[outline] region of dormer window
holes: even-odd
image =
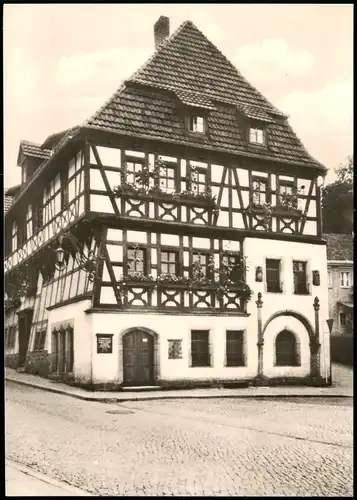
[[[21,180],[22,184],[26,183],[27,179],[27,176],[26,165],[23,164],[22,167],[22,177],[21,175],[22,179]]]
[[[203,134],[205,131],[205,121],[203,116],[195,115],[193,115],[189,117],[189,128],[190,132]]]
[[[249,142],[253,144],[264,145],[265,143],[265,134],[263,129],[250,127],[249,132]]]

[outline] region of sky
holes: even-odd
[[[153,25],[162,14],[170,17],[171,33],[184,21],[191,20],[224,54],[253,85],[279,109],[290,116],[289,122],[312,156],[329,168],[326,183],[334,181],[333,169],[353,153],[353,128],[352,124],[353,100],[353,4],[44,4],[5,4],[3,13],[4,72],[4,186],[9,187],[20,182],[20,168],[16,166],[20,139],[41,143],[51,134],[79,124],[91,116],[130,75],[136,71],[154,52]]]

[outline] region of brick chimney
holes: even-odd
[[[168,17],[164,16],[160,16],[160,17],[157,21],[154,26],[154,33],[155,49],[157,49],[162,42],[170,35],[170,20]]]

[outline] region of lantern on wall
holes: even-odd
[[[257,282],[262,282],[263,280],[263,271],[261,266],[257,266],[259,267],[256,267],[255,280]]]
[[[56,261],[55,265],[58,271],[59,270],[60,271],[64,269],[64,259],[65,253],[63,248],[62,247],[62,236],[59,240],[59,245],[56,250]]]
[[[313,280],[313,285],[316,286],[320,286],[320,272],[318,270],[314,270],[313,272],[312,270]]]

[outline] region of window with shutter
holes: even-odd
[[[280,271],[281,261],[276,259],[266,259],[266,274],[267,292],[279,293],[283,290],[281,290]]]
[[[294,294],[302,294],[300,295],[308,294],[307,273],[307,263],[300,261],[293,261],[293,266],[294,288]]]
[[[209,330],[191,330],[191,367],[206,366],[210,366],[210,360],[209,337]]]
[[[235,366],[245,366],[244,353],[244,331],[226,330],[226,367]]]

